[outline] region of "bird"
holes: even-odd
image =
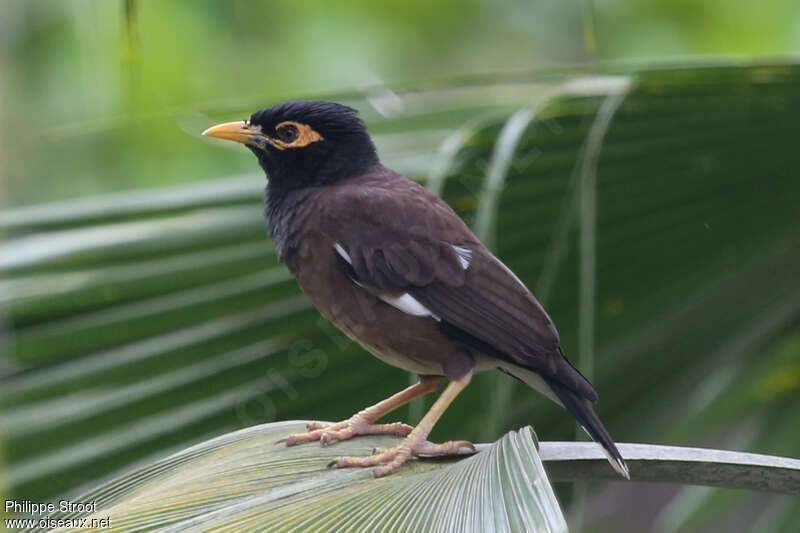
[[[403,438],[398,445],[366,456],[344,456],[331,460],[330,467],[372,467],[375,478],[393,473],[412,457],[445,455],[476,451],[472,443],[458,440],[435,444],[426,440],[433,427],[475,373],[496,369],[515,377],[568,410],[593,440],[601,445],[614,471],[630,480],[627,464],[591,405],[599,398],[591,383],[567,360],[554,322],[526,285],[478,239],[447,203],[420,184],[382,165],[365,123],[353,108],[330,101],[292,100],[256,111],[249,119],[215,125],[205,130],[203,135],[242,143],[253,153],[266,174],[265,215],[278,258],[296,278],[298,285],[323,316],[384,363],[419,375],[419,382],[337,423],[311,422],[305,432],[288,435],[279,442],[289,446],[318,440],[322,445],[362,435],[388,434]],[[416,398],[447,385],[415,428],[401,422],[377,423],[381,417]]]

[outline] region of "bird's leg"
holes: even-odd
[[[308,432],[289,435],[280,441],[290,446],[300,443],[319,440],[323,446],[332,441],[346,440],[357,435],[368,435],[383,434],[399,436],[407,436],[414,428],[400,422],[385,424],[375,424],[373,423],[386,414],[406,404],[414,399],[437,389],[442,385],[445,379],[439,376],[423,376],[418,383],[409,387],[374,405],[364,409],[346,420],[336,423],[313,422],[307,425]]]
[[[451,441],[441,444],[433,444],[426,440],[435,424],[453,400],[467,385],[471,377],[471,373],[460,380],[451,382],[420,422],[398,446],[379,451],[373,455],[362,457],[340,457],[331,462],[328,466],[346,467],[383,465],[373,470],[374,477],[380,477],[394,472],[412,456],[425,455],[449,455],[457,453],[461,448],[475,449],[471,443],[464,441]]]

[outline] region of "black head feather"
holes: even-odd
[[[269,136],[279,136],[275,127],[286,121],[306,125],[321,136],[321,140],[300,147],[281,149],[271,145],[250,148],[256,155],[269,180],[269,190],[283,192],[310,187],[328,185],[367,172],[377,164],[378,160],[374,145],[363,122],[357,115],[356,110],[336,103],[320,101],[289,101],[254,113],[249,120],[251,125],[261,127],[261,132]]]

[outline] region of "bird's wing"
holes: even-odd
[[[594,402],[596,394],[590,383],[563,356],[557,331],[549,316],[524,284],[479,241],[447,204],[414,183],[402,181],[389,188],[343,188],[326,198],[324,219],[326,230],[334,244],[332,250],[342,268],[353,281],[395,307],[410,314],[427,315],[439,321],[443,331],[452,337],[556,381]],[[341,198],[353,194],[358,195],[357,201]]]

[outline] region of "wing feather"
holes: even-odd
[[[551,319],[533,295],[515,275],[483,245],[446,204],[416,184],[403,178],[402,182],[394,181],[391,188],[377,184],[365,195],[363,186],[357,190],[361,211],[352,212],[353,201],[347,195],[356,193],[344,187],[326,199],[327,228],[331,238],[350,257],[348,273],[358,284],[382,298],[402,298],[409,295],[441,322],[442,329],[456,338],[475,338],[483,349],[493,349],[493,355],[538,373],[565,386],[592,401],[598,397],[591,385],[563,356],[558,333]],[[403,202],[404,193],[413,199]],[[390,218],[387,213],[399,214]]]

